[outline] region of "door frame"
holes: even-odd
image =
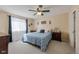
[[[73,30],[74,42],[74,50],[76,47],[76,11],[77,10],[73,11]]]

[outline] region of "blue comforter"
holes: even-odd
[[[41,33],[37,32],[34,32],[30,33],[24,34],[23,39],[24,37],[24,41],[29,42],[36,45],[40,46],[42,51],[45,51],[47,48],[47,46],[52,37],[52,36],[51,32]]]

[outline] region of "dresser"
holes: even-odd
[[[53,40],[62,41],[61,38],[61,32],[53,32],[52,35]]]
[[[8,54],[8,45],[9,39],[9,35],[3,34],[5,33],[0,33],[0,54]]]

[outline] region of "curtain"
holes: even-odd
[[[9,42],[12,42],[12,31],[11,20],[11,16],[9,16],[9,32],[8,30],[9,34]]]
[[[28,19],[26,19],[26,33],[28,33]]]

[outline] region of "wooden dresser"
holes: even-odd
[[[3,34],[5,33],[0,33],[0,54],[8,54],[8,45],[9,39],[9,35]]]
[[[61,32],[53,32],[52,35],[53,40],[61,41]]]

